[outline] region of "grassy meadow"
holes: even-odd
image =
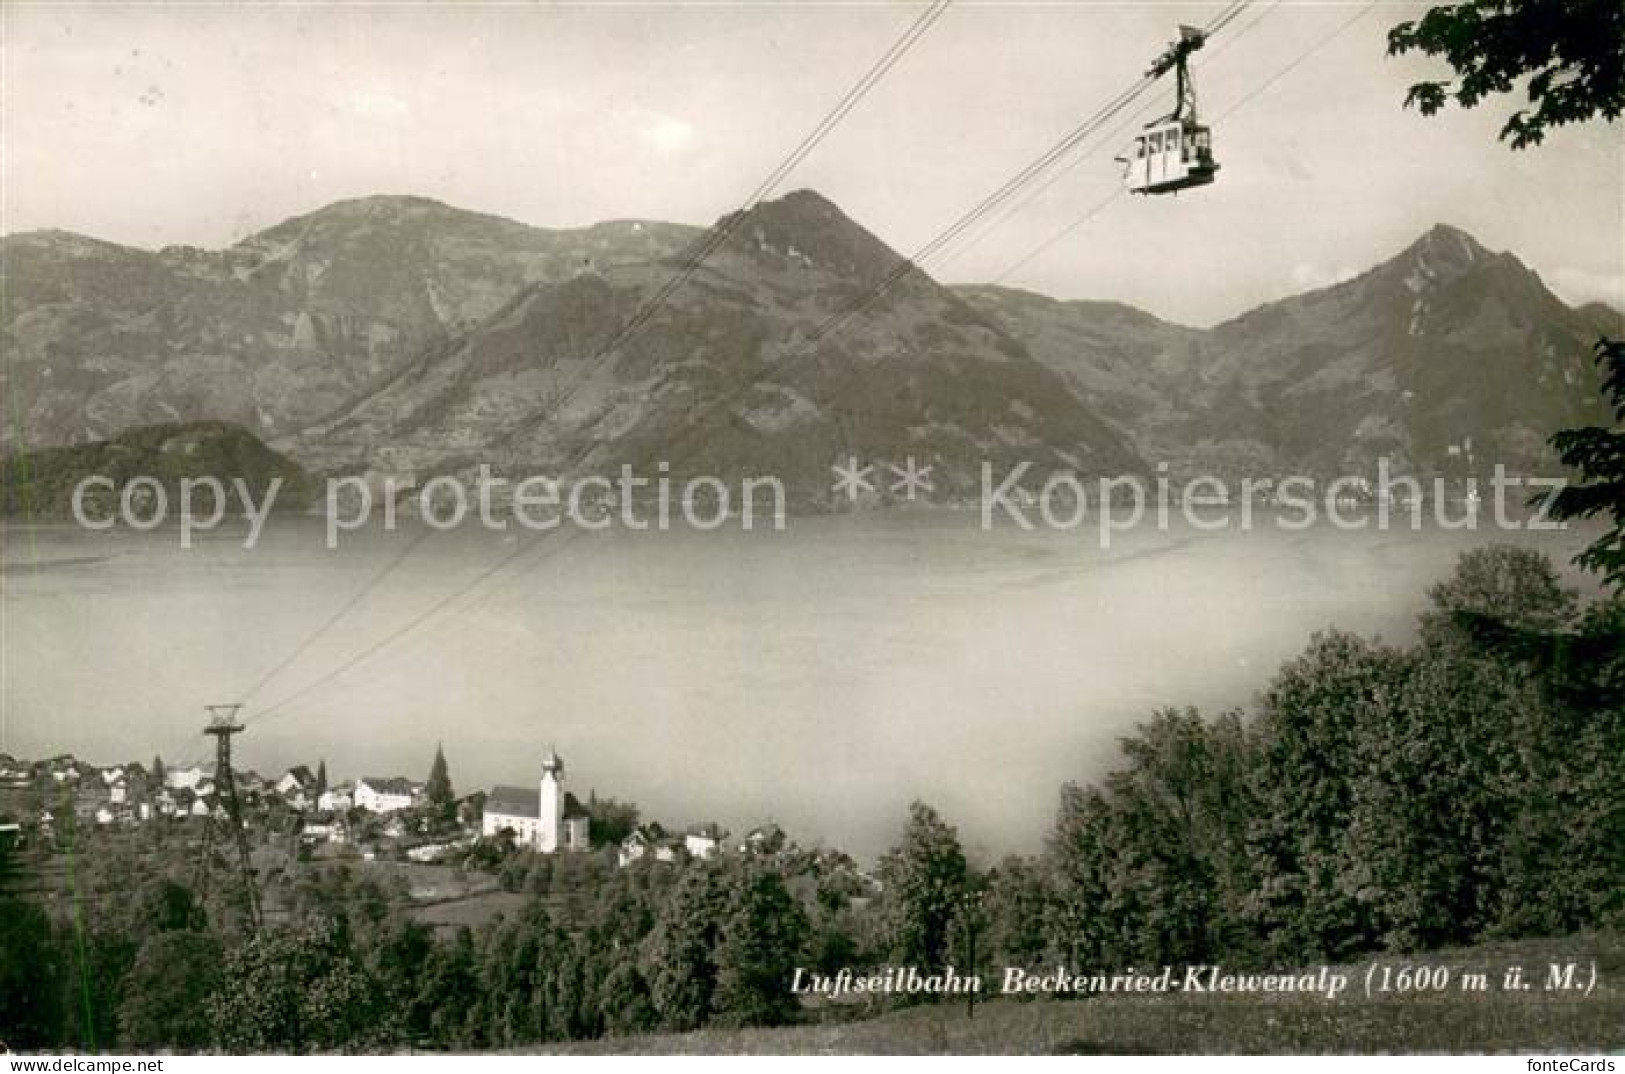
[[[1466,970],[1490,975],[1491,990],[1467,995],[1453,988],[1438,996],[1365,998],[1361,986],[1369,961],[1341,968],[1351,976],[1350,989],[1334,1002],[1314,997],[1237,997],[1213,995],[1123,996],[1060,1000],[995,999],[979,1004],[970,1019],[963,1003],[913,1007],[859,1020],[763,1030],[704,1030],[687,1034],[609,1038],[555,1049],[568,1054],[1077,1054],[1576,1053],[1625,1051],[1625,935],[1593,933],[1568,938],[1482,945],[1415,956],[1380,958],[1389,965],[1451,966],[1453,981]],[[1548,965],[1573,959],[1597,965],[1598,982],[1590,994],[1551,994],[1540,990]],[[1510,965],[1523,965],[1534,990],[1514,994],[1498,990],[1502,972]]]

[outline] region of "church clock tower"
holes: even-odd
[[[543,760],[539,791],[538,810],[537,850],[550,854],[556,852],[561,847],[565,807],[564,794],[564,764],[551,746]]]

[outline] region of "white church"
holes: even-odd
[[[574,795],[564,791],[564,764],[551,747],[543,760],[541,777],[536,787],[495,786],[485,801],[481,835],[491,839],[507,829],[513,832],[516,845],[530,847],[539,852],[549,854],[562,851],[584,851],[589,849],[589,816]]]

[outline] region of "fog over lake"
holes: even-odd
[[[1115,740],[1159,706],[1194,704],[1208,711],[1251,703],[1282,661],[1302,650],[1312,632],[1332,626],[1403,642],[1430,584],[1445,577],[1464,548],[1507,540],[1545,550],[1583,590],[1567,563],[1588,533],[1284,531],[1263,523],[1251,533],[1141,528],[1100,549],[1094,531],[981,530],[975,512],[929,511],[790,520],[787,531],[504,536],[475,530],[419,537],[419,532],[350,534],[331,552],[317,520],[273,518],[257,549],[244,550],[240,533],[219,533],[184,551],[173,532],[92,534],[67,525],[4,529],[1,751],[32,758],[68,751],[90,761],[208,761],[202,705],[238,699],[404,551],[403,564],[250,702],[238,763],[266,775],[324,757],[334,781],[365,775],[425,776],[437,741],[444,743],[457,793],[534,779],[549,744],[565,758],[571,790],[632,799],[667,825],[714,819],[738,832],[772,818],[803,842],[837,843],[865,860],[885,848],[914,796],[937,805],[979,857],[1036,849],[1050,825],[1061,782],[1096,777],[1114,760]],[[535,546],[450,607],[317,690],[257,722],[257,713],[331,671],[468,584],[517,547]]]

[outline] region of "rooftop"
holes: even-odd
[[[540,787],[519,787],[508,785],[500,785],[493,788],[487,797],[484,808],[486,813],[530,819],[539,818]],[[588,816],[587,812],[573,794],[567,792],[564,797],[563,819],[571,819]]]
[[[404,777],[364,777],[358,781],[358,787],[364,784],[376,793],[411,796],[416,793],[417,787],[412,781]]]

